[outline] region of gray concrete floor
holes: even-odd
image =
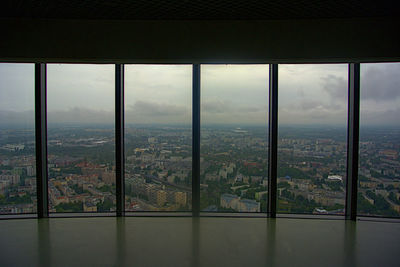
[[[342,220],[296,219],[281,218],[277,219],[255,218],[206,218],[194,219],[190,218],[134,217],[112,218],[69,218],[0,220],[0,266],[175,266],[219,266],[291,266],[400,266],[400,223],[360,221],[352,222]]]

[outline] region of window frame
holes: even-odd
[[[343,62],[349,65],[348,78],[348,104],[347,171],[346,197],[345,206],[345,215],[342,219],[355,220],[359,217],[381,217],[357,215],[357,199],[358,167],[359,153],[360,96],[360,63],[353,63]],[[37,189],[37,218],[49,218],[48,203],[48,182],[47,159],[47,102],[46,96],[47,84],[47,75],[46,63],[35,63],[35,114]],[[124,196],[124,79],[124,64],[115,64],[115,135],[116,149],[117,209],[115,213],[97,214],[79,214],[83,216],[171,216],[171,213],[159,212],[133,212],[125,213]],[[202,216],[259,217],[260,213],[254,214],[250,213],[242,214],[236,213],[224,214],[214,213],[210,215],[200,212],[200,96],[201,92],[200,83],[201,77],[200,73],[201,63],[192,64],[193,75],[192,80],[192,203],[192,213],[178,212],[175,216],[190,216],[197,217]],[[276,213],[277,173],[277,143],[278,109],[278,95],[279,91],[278,76],[279,67],[277,63],[263,63],[269,65],[269,111],[268,176],[268,193],[267,212],[261,216],[274,218],[283,216]],[[328,218],[333,215],[306,215],[312,218]],[[26,218],[27,214],[22,215],[12,215],[12,218]],[[291,217],[291,214],[284,214],[284,217]],[[53,217],[63,217],[62,213]],[[2,220],[10,216],[0,216]]]

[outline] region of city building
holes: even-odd
[[[95,204],[91,203],[87,203],[86,201],[83,205],[83,211],[86,212],[96,212],[97,210],[97,206]]]
[[[166,204],[167,200],[167,192],[163,190],[159,190],[158,192],[157,190],[157,205],[160,206],[164,206]]]
[[[183,207],[187,205],[187,194],[184,192],[175,192],[175,203]]]

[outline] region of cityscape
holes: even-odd
[[[311,126],[307,127],[280,126],[278,145],[278,213],[330,214],[343,215],[345,206],[346,164],[347,141],[345,128]],[[200,186],[201,190],[200,207],[203,212],[266,212],[268,192],[268,135],[266,127],[254,126],[239,127],[206,125],[201,129],[201,159]],[[50,127],[48,133],[49,209],[50,213],[63,212],[112,212],[116,209],[114,129],[107,126],[67,126]],[[125,136],[125,211],[191,211],[192,189],[191,128],[186,126],[126,125]],[[358,214],[394,217],[400,216],[400,173],[399,148],[400,129],[361,128],[358,209]],[[22,129],[2,129],[0,137],[0,214],[36,213],[36,177],[34,131]]]
[[[192,152],[191,147],[192,133],[190,127],[157,127],[145,126],[143,127],[127,127],[125,131],[125,152],[126,156],[125,173],[125,185],[126,211],[190,211],[192,199]]]

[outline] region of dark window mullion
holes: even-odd
[[[117,216],[119,217],[124,216],[125,212],[125,205],[124,176],[125,171],[124,167],[124,64],[116,64],[115,67],[115,147],[116,155],[115,153],[116,167],[116,202]]]
[[[359,151],[359,133],[360,99],[360,63],[349,63],[348,92],[348,112],[347,155],[347,168],[346,191],[346,219],[356,220],[357,212],[358,175]]]
[[[276,214],[277,204],[276,205],[277,197],[277,153],[278,131],[278,64],[270,64],[269,69],[269,124],[268,156],[268,200],[267,211],[270,217],[275,218]]]
[[[197,218],[200,214],[200,78],[200,64],[194,64],[193,67],[192,104],[192,215]]]
[[[48,203],[48,179],[47,156],[47,101],[46,97],[47,85],[47,71],[45,63],[35,63],[35,122],[36,156],[37,202],[37,210],[38,218],[47,218],[49,214]]]

